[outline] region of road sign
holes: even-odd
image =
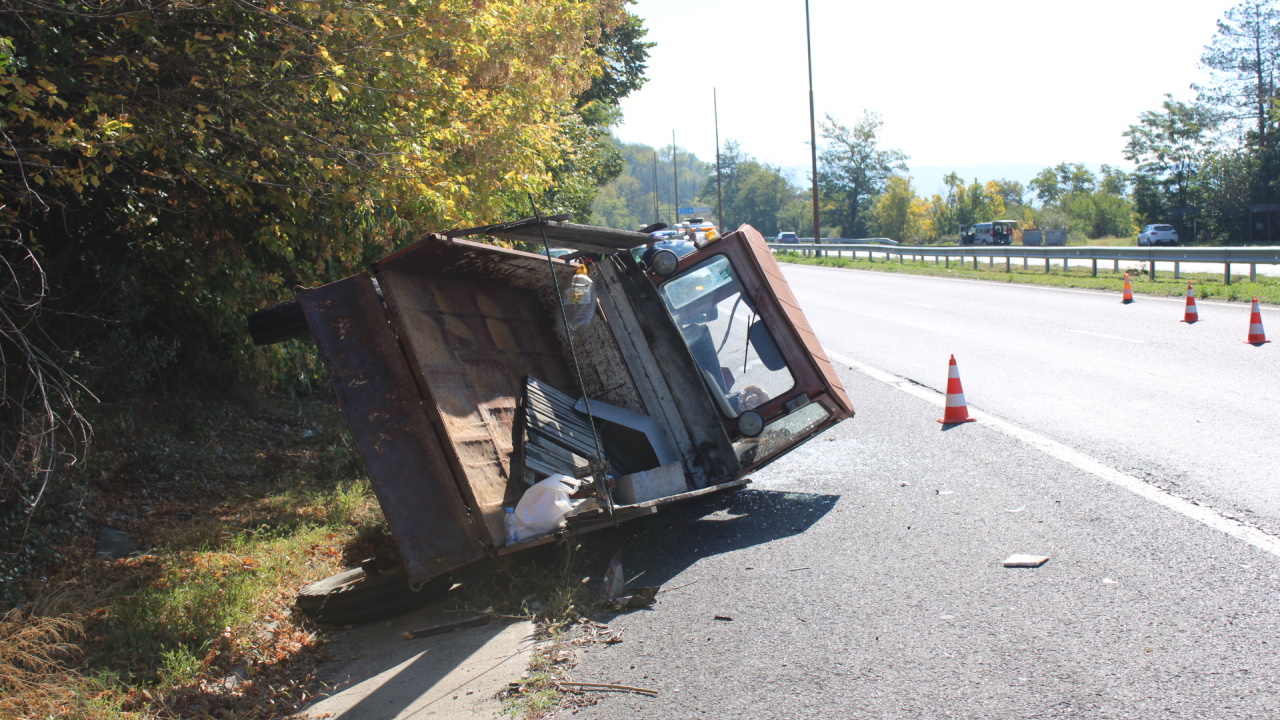
[[[711,208],[707,207],[681,207],[677,209],[678,214],[683,215],[704,214],[710,212]]]

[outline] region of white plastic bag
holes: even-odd
[[[574,508],[578,501],[570,500],[570,494],[578,489],[582,481],[565,475],[552,475],[530,487],[523,495],[517,504],[515,510],[517,540],[521,542],[553,532],[560,527],[566,517]]]

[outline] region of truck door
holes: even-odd
[[[831,363],[802,312],[765,240],[753,227],[745,226],[683,259],[676,274],[659,282],[658,293],[682,336],[716,405],[745,473],[772,461],[817,432],[853,414],[853,407]]]

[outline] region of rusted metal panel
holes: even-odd
[[[570,373],[552,332],[548,313],[531,290],[476,281],[406,273],[384,267],[379,277],[395,325],[411,357],[410,365],[420,384],[429,416],[441,429],[462,495],[479,520],[481,537],[491,546],[503,545],[503,505],[507,500],[515,409],[527,375],[534,374],[561,388],[570,388]]]
[[[652,241],[651,237],[644,233],[541,219],[528,218],[524,220],[465,231],[448,233],[452,236],[463,234],[484,234],[541,245],[544,241],[553,247],[572,248],[600,254],[608,254],[641,246]]]
[[[568,284],[576,268],[567,262],[542,255],[505,248],[490,244],[450,238],[432,233],[418,242],[377,261],[374,271],[391,270],[424,276],[446,277],[455,280],[478,282],[495,287],[501,286],[525,289],[540,289],[550,283],[550,273],[554,271],[562,285]]]
[[[316,289],[298,289],[297,296],[330,374],[331,380],[370,479],[406,565],[410,582],[415,584],[478,559],[483,553],[457,487],[445,452],[422,405],[420,394],[368,274],[360,274]]]

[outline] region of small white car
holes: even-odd
[[[799,243],[799,239],[796,233],[787,231],[789,232],[780,232],[777,238],[776,242],[785,243]]]
[[[1139,234],[1137,242],[1139,246],[1170,245],[1177,245],[1179,240],[1177,232],[1173,226],[1165,224],[1151,224],[1145,226]]]

